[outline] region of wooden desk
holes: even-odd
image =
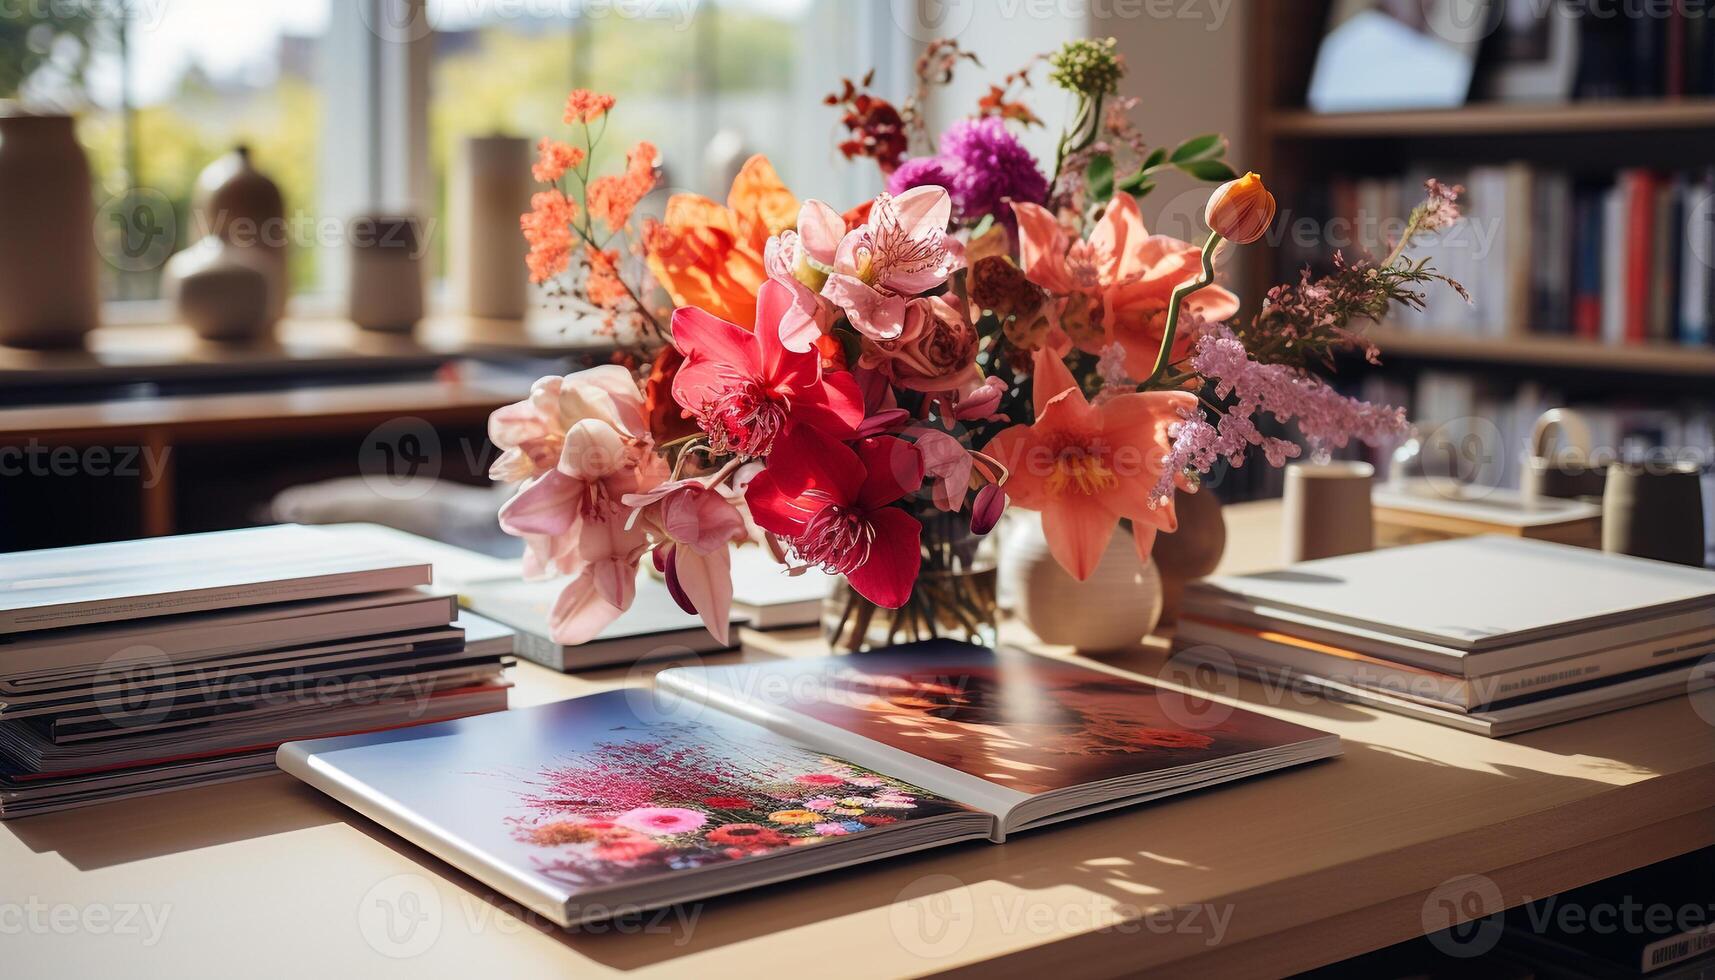
[[[1347,754],[1335,761],[1019,836],[1004,846],[974,843],[727,897],[609,931],[564,932],[284,775],[7,823],[0,832],[0,959],[9,975],[131,976],[466,977],[853,975],[872,977],[943,972],[993,976],[1110,974],[1148,969],[1165,975],[1272,976],[1312,967],[1420,934],[1450,907],[1462,920],[1715,843],[1715,694],[1683,697],[1504,740],[1489,740],[1381,713],[1223,678],[1186,678],[1165,665],[1159,643],[1093,662],[1175,685],[1203,681],[1219,703],[1237,703],[1342,735]],[[1229,571],[1270,565],[1278,551],[1277,506],[1230,507]],[[521,664],[513,703],[522,706],[643,680],[649,670],[566,677]],[[819,645],[802,634],[766,637],[745,658],[806,654]],[[83,913],[133,917],[129,933],[78,927]],[[164,924],[152,946],[141,914],[139,906]],[[385,932],[385,909],[416,913]]]

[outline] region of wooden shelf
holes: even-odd
[[[1699,98],[1679,100],[1612,100],[1554,104],[1477,104],[1454,109],[1323,114],[1298,109],[1265,112],[1264,127],[1270,135],[1288,138],[1336,138],[1343,139],[1454,135],[1503,135],[1595,133],[1677,130],[1715,130],[1715,99]]]
[[[1657,343],[1618,346],[1566,337],[1531,336],[1511,338],[1489,338],[1380,328],[1368,332],[1381,349],[1384,363],[1391,357],[1403,359],[1431,359],[1567,369],[1600,370],[1678,376],[1715,375],[1715,347],[1696,347]]]

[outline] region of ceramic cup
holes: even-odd
[[[1643,464],[1616,464],[1608,467],[1603,498],[1602,550],[1700,567],[1704,564],[1705,540],[1699,467],[1689,463],[1647,463]]]
[[[349,312],[351,320],[363,329],[382,332],[406,333],[411,331],[424,313],[424,283],[419,228],[414,218],[399,216],[362,216],[352,222]]]
[[[1286,467],[1283,506],[1283,560],[1290,563],[1371,550],[1374,546],[1374,528],[1370,495],[1375,471],[1370,464],[1356,461],[1335,461],[1327,463],[1295,463]]]
[[[1589,426],[1582,417],[1570,409],[1551,409],[1540,416],[1534,425],[1529,450],[1521,476],[1521,495],[1527,508],[1544,498],[1595,499],[1603,494],[1606,476],[1604,466],[1591,462],[1591,436]],[[1557,449],[1551,446],[1557,435],[1562,444]]]

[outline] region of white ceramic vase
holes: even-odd
[[[1081,583],[1063,569],[1050,553],[1039,514],[1022,512],[1013,517],[1002,548],[1000,569],[1002,591],[1012,598],[1014,614],[1045,643],[1095,651],[1121,649],[1137,644],[1156,627],[1162,611],[1162,582],[1153,561],[1140,560],[1129,532],[1118,529],[1090,577]]]

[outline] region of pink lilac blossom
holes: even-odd
[[[1428,197],[1422,206],[1423,214],[1419,227],[1419,231],[1430,232],[1445,229],[1455,223],[1461,217],[1456,201],[1464,192],[1464,185],[1446,185],[1431,177],[1424,182]]]
[[[1215,383],[1215,397],[1223,399],[1236,394],[1238,400],[1213,426],[1193,409],[1169,430],[1175,441],[1167,453],[1163,473],[1151,495],[1158,502],[1170,496],[1177,477],[1188,469],[1204,473],[1223,457],[1240,466],[1249,447],[1260,447],[1271,466],[1279,466],[1300,453],[1299,447],[1288,441],[1262,435],[1252,419],[1257,412],[1266,411],[1282,421],[1294,421],[1312,447],[1342,447],[1353,437],[1373,446],[1403,434],[1408,426],[1404,409],[1368,403],[1342,395],[1319,380],[1287,365],[1259,363],[1251,358],[1240,341],[1227,328],[1214,328],[1198,340],[1191,359],[1196,372]]]

